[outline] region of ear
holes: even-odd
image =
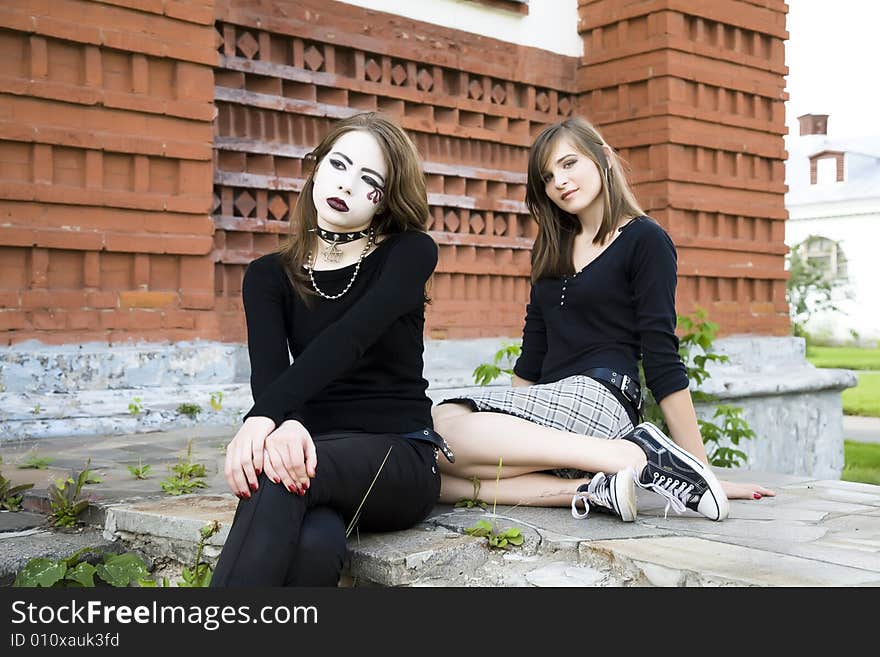
[[[603,143],[602,148],[604,154],[610,165],[611,159],[614,153],[613,149],[607,144]]]

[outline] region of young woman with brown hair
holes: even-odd
[[[254,405],[227,449],[225,472],[230,488],[241,500],[213,576],[212,586],[336,585],[345,560],[347,527],[379,531],[404,529],[422,520],[435,505],[440,487],[436,450],[442,442],[432,429],[431,406],[422,372],[425,289],[437,261],[437,246],[426,232],[428,209],[425,184],[416,148],[400,127],[378,114],[365,113],[337,122],[308,158],[313,164],[293,212],[290,238],[283,250],[255,259],[246,269],[242,291],[246,318]]]
[[[759,485],[721,483],[709,468],[675,334],[676,249],[666,232],[641,210],[627,182],[618,157],[592,125],[577,117],[545,128],[530,148],[526,202],[539,227],[532,254],[532,287],[525,320],[521,354],[514,367],[513,387],[446,400],[434,408],[435,426],[456,452],[456,463],[443,465],[441,500],[451,502],[471,494],[473,476],[483,480],[483,495],[502,503],[546,506],[571,505],[574,516],[584,518],[592,507],[630,522],[637,516],[635,484],[659,494],[679,513],[688,508],[716,521],[728,516],[728,498],[757,498],[775,493]],[[674,441],[650,423],[640,423],[641,399],[638,364],[641,358],[648,386],[659,403]],[[500,458],[503,464],[501,481],[494,484]]]

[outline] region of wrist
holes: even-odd
[[[245,420],[244,425],[271,431],[275,429],[275,422],[270,418],[263,416],[250,416]]]

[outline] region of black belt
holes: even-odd
[[[454,463],[455,459],[454,453],[442,436],[432,429],[425,428],[425,429],[404,434],[402,434],[405,438],[429,443],[439,450],[450,463]]]
[[[631,403],[638,417],[641,418],[643,406],[643,399],[639,382],[624,374],[620,374],[613,370],[605,368],[594,368],[583,372],[583,375],[609,383],[616,388],[620,390],[626,400]]]

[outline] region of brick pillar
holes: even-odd
[[[581,108],[630,164],[635,191],[644,208],[669,231],[679,250],[678,312],[689,313],[697,306],[705,307],[724,333],[788,334],[789,320],[785,298],[784,187],[784,78],[785,3],[771,0],[758,4],[741,0],[717,0],[709,4],[698,0],[579,0],[579,27],[586,48],[578,74]]]
[[[213,67],[215,63],[213,0],[194,2],[105,3],[81,0],[23,0],[0,7],[0,58],[4,62],[0,82],[0,324],[0,338],[5,345],[33,337],[49,344],[136,339],[177,340],[220,337],[213,309],[212,223],[210,216],[212,173]]]

